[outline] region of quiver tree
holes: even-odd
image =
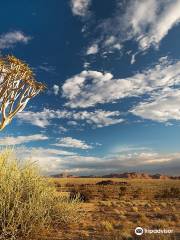
[[[0,124],[0,130],[2,130],[6,125],[10,123],[13,118],[17,113],[22,111],[25,107],[29,100],[36,96],[41,91],[45,89],[45,85],[36,81],[34,78],[34,74],[28,65],[13,56],[8,56],[0,59],[0,111],[1,115]]]

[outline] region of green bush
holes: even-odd
[[[57,222],[68,222],[74,218],[74,216],[78,214],[79,199],[77,198],[74,202],[58,196],[54,186],[51,186],[47,179],[40,176],[37,166],[27,161],[22,163],[16,159],[13,151],[7,149],[0,153],[0,239],[29,239],[29,236],[38,234],[43,229],[48,228]]]

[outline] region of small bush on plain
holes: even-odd
[[[75,187],[77,188],[72,189],[70,193],[70,198],[73,200],[77,198],[78,195],[80,199],[85,202],[88,202],[93,199],[94,195],[93,197],[94,194],[93,190],[89,188],[81,188]]]

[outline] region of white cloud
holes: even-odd
[[[90,67],[90,63],[88,62],[84,62],[83,67],[86,69]]]
[[[58,143],[52,145],[63,147],[70,148],[86,149],[91,149],[92,147],[92,146],[85,143],[84,141],[72,138],[73,137],[65,137],[61,139],[60,139]]]
[[[10,32],[0,35],[0,50],[10,48],[14,46],[15,44],[20,43],[26,43],[24,44],[28,43],[28,41],[32,38],[28,36],[26,36],[23,32],[17,31],[12,31],[14,32]]]
[[[153,45],[158,46],[161,40],[166,36],[168,32],[175,24],[179,23],[180,19],[180,0],[168,1],[150,0],[136,1],[130,2],[132,3],[128,6],[124,21],[125,20],[127,25],[126,27],[131,29],[130,35],[131,34],[133,38],[134,36],[139,43],[140,49],[144,50],[148,48]]]
[[[140,103],[138,106],[134,107],[134,108],[131,112],[136,115],[146,119],[149,119],[160,122],[165,122],[169,120],[180,120],[180,90],[176,89],[166,89],[159,94],[161,95],[156,95],[149,101]]]
[[[99,51],[98,46],[97,44],[94,44],[88,48],[86,54],[86,55],[90,55],[98,53],[98,49]]]
[[[111,51],[114,49],[120,50],[122,47],[122,46],[117,38],[118,37],[116,37],[112,35],[110,36],[109,36],[103,40],[103,44],[102,44],[105,49],[109,49]]]
[[[150,148],[146,147],[139,146],[127,145],[123,145],[119,146],[120,145],[113,147],[112,152],[114,153],[118,153],[133,152],[140,152],[150,150]]]
[[[53,66],[48,65],[48,63],[44,62],[46,63],[44,63],[38,67],[38,69],[48,73],[54,73],[55,71],[55,67]]]
[[[107,126],[123,122],[123,119],[119,117],[121,115],[119,111],[106,111],[99,109],[100,110],[90,111],[80,111],[78,112],[74,111],[60,110],[56,110],[44,109],[44,110],[40,112],[24,111],[20,113],[18,113],[16,117],[21,121],[43,128],[44,128],[52,124],[52,120],[57,119],[65,119],[77,121],[82,122],[84,122],[95,127],[100,127]]]
[[[77,126],[79,124],[75,121],[69,121],[66,123],[70,126]]]
[[[95,40],[93,44],[89,47],[88,48],[86,52],[86,55],[90,55],[95,54],[101,51],[102,55],[113,53],[113,52],[118,50],[118,51],[122,49],[123,47],[123,46],[119,39],[116,37],[112,35],[109,36],[101,37],[100,38]]]
[[[60,89],[58,85],[53,85],[53,91],[54,95],[58,95],[59,93],[59,91]]]
[[[110,36],[105,40],[104,44],[107,46],[114,44],[116,42],[116,38],[114,36]]]
[[[174,86],[180,82],[179,74],[180,76],[180,61],[173,63],[170,62],[166,59],[160,59],[159,63],[155,66],[149,69],[142,72],[143,73],[138,73],[130,77],[115,79],[111,73],[102,73],[102,72],[86,70],[66,80],[62,88],[63,92],[63,96],[69,100],[65,105],[74,108],[80,107],[83,108],[94,106],[100,103],[105,103],[112,102],[115,100],[134,96],[138,96],[142,95],[146,93],[150,93],[156,90],[164,88],[168,86]]]
[[[132,54],[131,58],[131,62],[129,63],[134,64],[136,62],[136,58],[135,60],[136,54]]]
[[[12,136],[1,138],[0,139],[0,145],[17,145],[26,143],[36,141],[47,140],[48,138],[48,137],[42,134],[36,134],[32,135],[18,136],[15,136],[17,137]]]
[[[128,40],[133,40],[137,42],[140,50],[142,51],[146,50],[152,46],[157,48],[162,40],[174,26],[180,23],[180,0],[172,0],[174,1],[166,0],[128,0],[130,1],[125,1],[120,4],[117,0],[117,5],[114,13],[111,17],[104,20],[98,25],[95,32],[96,36],[97,36],[97,29],[99,34],[95,39],[94,41],[99,43],[99,48],[107,46],[113,52],[113,45],[119,43],[122,47],[122,44]]]
[[[179,175],[179,165],[180,153],[173,153],[166,154],[150,151],[128,152],[128,151],[120,154],[108,155],[105,157],[99,157],[78,155],[74,154],[75,153],[60,150],[47,148],[35,148],[31,149],[27,148],[20,148],[18,151],[18,157],[25,158],[23,157],[29,158],[34,162],[38,162],[44,174],[50,174],[61,173],[65,171],[72,173],[81,174],[101,174],[117,172],[132,171],[145,171],[157,173],[157,172],[166,173],[171,173]]]
[[[144,165],[145,166],[151,164],[149,165],[156,164],[170,162],[180,157],[180,154],[163,154],[155,152],[149,152],[145,151],[143,152],[138,152],[140,153],[135,152],[126,154],[124,156],[120,157],[122,162],[123,162],[122,165],[131,166],[136,165],[136,164],[140,166]]]
[[[20,120],[24,122],[26,122],[31,123],[31,124],[39,127],[44,128],[49,125],[50,125],[50,120],[54,118],[55,118],[54,112],[49,110],[50,109],[45,109],[41,112],[24,111],[19,113],[18,113],[16,117]]]
[[[120,43],[114,43],[116,44],[112,45],[112,48],[119,50],[123,47],[122,46]]]
[[[21,148],[16,148],[15,150],[17,154],[18,159],[19,159],[23,161],[25,159],[29,159],[34,163],[38,164],[43,175],[44,174],[48,174],[58,172],[62,172],[63,170],[63,166],[67,160],[71,155],[75,157],[76,155],[76,153],[68,151],[56,149],[54,148],[46,148],[38,147],[40,148],[35,148],[19,147]]]
[[[60,127],[58,128],[61,133],[67,132],[68,130],[68,129],[62,126],[58,126]]]
[[[111,111],[95,110],[94,112],[86,111],[74,112],[72,116],[75,120],[84,121],[89,124],[96,127],[100,128],[101,127],[108,126],[120,123],[122,123],[124,120],[120,117],[121,113],[118,111]]]
[[[89,7],[91,3],[91,0],[71,0],[71,9],[74,15],[77,15],[83,17],[88,15],[89,11]]]
[[[48,156],[46,155],[50,156],[54,155],[61,156],[59,155],[65,156],[69,156],[73,155],[73,156],[77,154],[73,152],[72,152],[59,149],[48,148],[44,148],[38,147],[40,148],[31,148],[31,150],[30,151],[34,153],[37,157],[38,155],[38,154],[42,156],[43,153],[44,156]]]

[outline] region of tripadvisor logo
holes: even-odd
[[[173,230],[171,229],[150,229],[144,228],[144,229],[141,227],[136,227],[135,230],[135,234],[141,236],[139,235],[146,234],[148,233],[149,234],[169,234],[173,233]]]
[[[142,235],[144,231],[143,232],[143,228],[139,227],[136,227],[135,232],[136,235]]]

